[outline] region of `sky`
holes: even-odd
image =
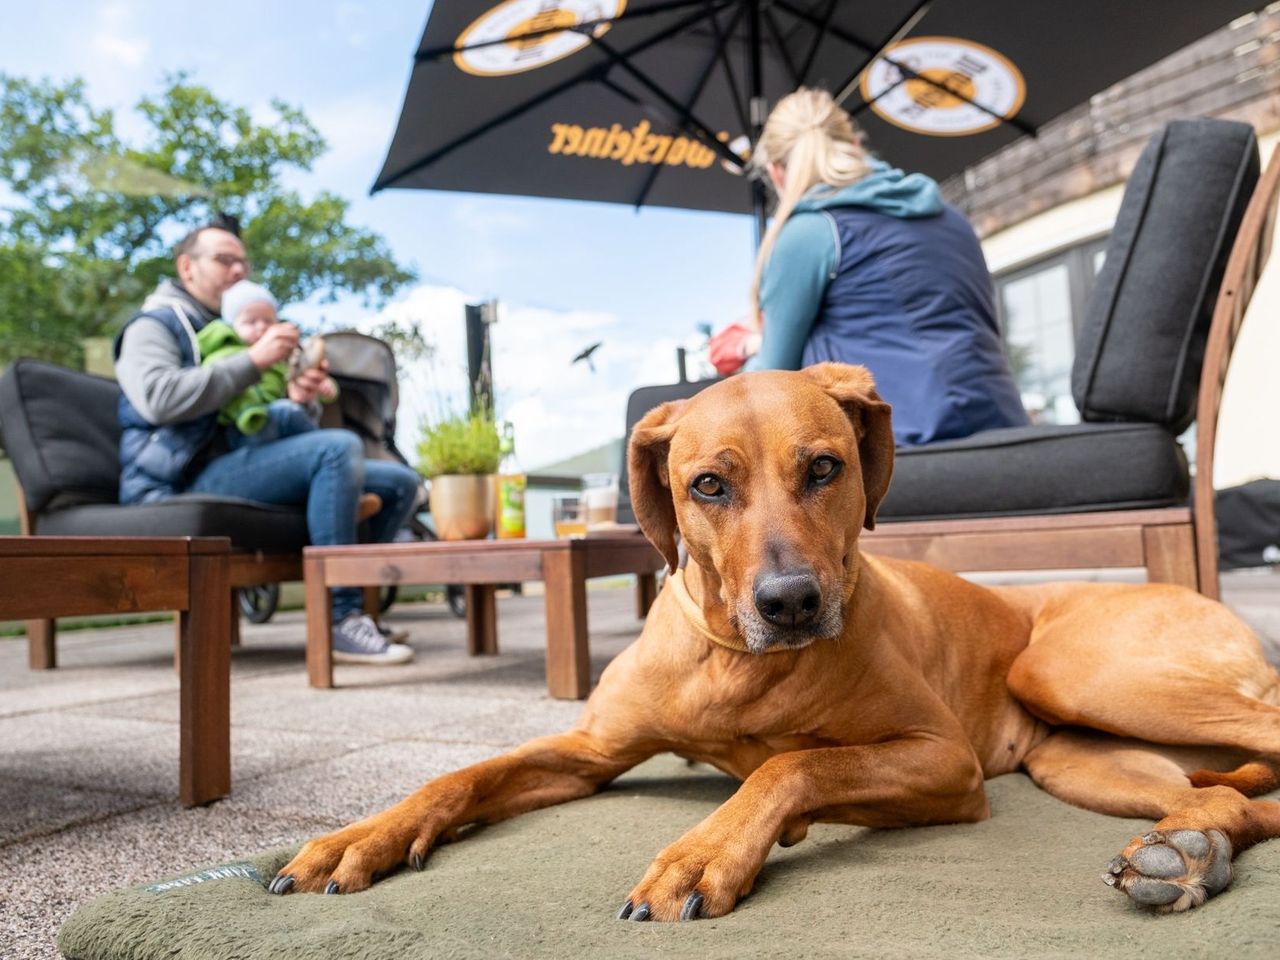
[[[436,349],[435,358],[403,372],[399,442],[409,452],[422,417],[465,405],[465,303],[497,298],[500,318],[491,331],[498,414],[515,424],[518,457],[529,470],[601,445],[622,434],[626,398],[634,387],[677,380],[676,348],[701,344],[700,323],[718,328],[746,314],[753,252],[752,223],[745,216],[489,195],[392,189],[368,196],[395,128],[415,51],[431,6],[430,0],[223,0],[195,5],[149,0],[59,0],[49,3],[5,3],[5,28],[0,33],[0,71],[30,78],[84,78],[92,104],[116,109],[118,130],[127,135],[144,129],[130,109],[142,96],[159,91],[166,75],[182,70],[226,101],[248,107],[260,121],[274,116],[269,103],[278,98],[302,109],[331,145],[312,171],[287,178],[306,198],[327,189],[351,201],[348,221],[383,235],[398,261],[412,266],[421,278],[385,308],[398,319],[417,321]],[[308,327],[369,328],[377,318],[354,297],[332,304],[288,305],[283,312]],[[604,343],[593,355],[595,369],[570,360],[597,339]]]

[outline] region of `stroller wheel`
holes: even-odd
[[[459,618],[465,618],[467,614],[465,589],[461,585],[453,584],[446,586],[446,598],[450,609],[455,616]]]
[[[238,603],[241,614],[252,623],[259,624],[267,622],[278,608],[280,589],[279,584],[272,583],[240,588],[238,592]]]

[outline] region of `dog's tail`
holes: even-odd
[[[1280,786],[1280,757],[1268,757],[1256,758],[1230,771],[1196,770],[1187,775],[1193,787],[1230,786],[1249,798],[1269,792]]]

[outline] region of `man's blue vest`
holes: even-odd
[[[974,232],[964,217],[948,205],[938,216],[904,219],[853,206],[827,208],[840,242],[839,260],[827,287],[820,314],[805,345],[802,366],[825,361],[863,364],[872,371],[880,395],[891,404],[895,440],[900,445],[916,445],[966,436],[983,430],[1027,424],[1028,420],[1006,359],[996,321],[990,277]]]
[[[216,412],[177,424],[157,426],[146,420],[122,393],[119,401],[118,414],[122,430],[119,450],[121,466],[120,499],[121,504],[146,503],[164,499],[180,493],[198,456],[209,444],[216,432]],[[194,344],[194,333],[172,307],[159,307],[135,316],[116,336],[112,353],[118,359],[125,330],[130,324],[143,317],[162,323],[173,336],[181,352],[183,368],[198,365]]]

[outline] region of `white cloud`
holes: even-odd
[[[537,468],[599,446],[622,435],[627,397],[638,386],[670,382],[676,379],[675,347],[687,344],[673,338],[654,338],[624,327],[614,314],[586,311],[560,311],[503,303],[490,333],[499,415],[515,426],[518,457],[526,469]],[[398,442],[408,456],[415,448],[421,423],[465,408],[467,395],[465,305],[479,299],[455,288],[421,285],[374,317],[367,318],[358,325],[366,331],[391,318],[402,324],[416,324],[436,350],[433,358],[402,367]],[[593,356],[594,371],[584,362],[570,362],[587,344],[602,341]]]
[[[141,35],[130,35],[129,27],[133,12],[127,4],[115,3],[103,6],[98,12],[98,28],[92,38],[93,49],[110,61],[130,67],[137,67],[143,64],[151,48],[150,40]]]

